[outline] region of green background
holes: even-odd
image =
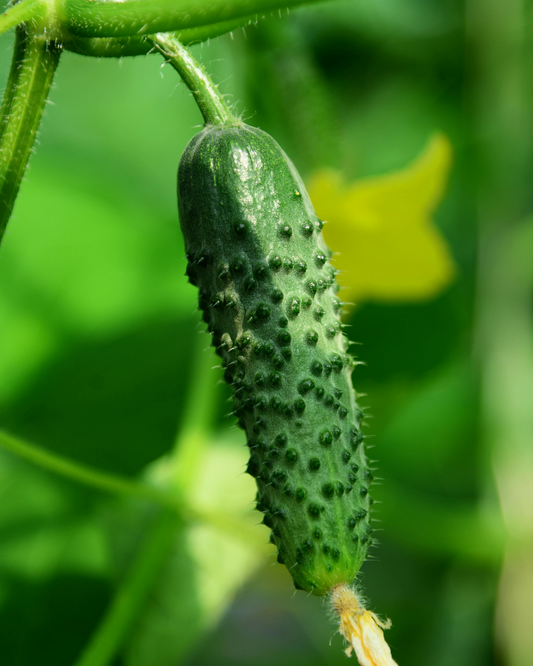
[[[513,569],[513,556],[530,563],[533,528],[519,530],[518,546],[501,518],[494,473],[501,451],[526,457],[533,446],[531,368],[533,318],[530,127],[531,15],[528,4],[454,0],[339,0],[277,16],[194,49],[248,122],[273,134],[307,179],[318,166],[337,166],[349,180],[402,168],[419,153],[436,129],[450,136],[455,155],[449,190],[435,218],[459,268],[454,284],[428,303],[360,303],[350,318],[349,338],[361,343],[354,383],[370,413],[367,430],[382,481],[374,488],[379,544],[363,568],[361,582],[374,610],[394,621],[387,637],[399,666],[529,666],[533,661],[524,632],[513,633],[509,606],[501,598],[503,552],[508,554],[507,574],[519,578],[528,567]],[[60,454],[126,476],[136,475],[171,448],[185,408],[199,330],[195,289],[186,282],[184,252],[176,210],[175,179],[179,156],[202,122],[199,112],[175,72],[156,55],[122,60],[98,60],[65,53],[59,68],[34,153],[0,253],[0,427]],[[113,596],[119,563],[110,544],[109,514],[113,513],[123,542],[133,541],[138,526],[117,519],[116,501],[0,453],[0,662],[9,666],[73,664]],[[294,592],[287,571],[270,558],[238,591],[217,625],[193,635],[187,623],[173,627],[187,645],[167,663],[302,666],[343,664],[342,643],[319,600]],[[232,425],[225,387],[219,387],[215,437],[225,437]],[[12,37],[2,36],[0,71],[7,78]],[[145,657],[118,663],[156,666],[157,634]],[[533,625],[526,602],[516,607],[521,627]],[[533,597],[531,578],[518,583],[525,597]],[[187,602],[187,585],[175,593]],[[525,330],[523,347],[513,336]]]

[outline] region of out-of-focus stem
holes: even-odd
[[[485,499],[488,504],[499,500],[507,532],[506,546],[497,599],[496,631],[506,666],[522,666],[533,663],[533,635],[529,626],[533,612],[533,340],[533,282],[531,272],[533,241],[529,249],[524,245],[526,237],[531,236],[531,221],[524,221],[529,191],[527,160],[531,152],[530,116],[532,103],[526,99],[525,18],[525,0],[468,0],[469,62],[474,64],[471,80],[474,94],[471,120],[476,138],[479,180],[478,202],[479,239],[476,340],[482,383],[482,432],[485,455]]]
[[[502,423],[492,422],[497,434],[493,449],[493,466],[508,536],[498,593],[496,623],[497,635],[509,666],[523,666],[533,663],[533,637],[531,633],[531,623],[533,616],[533,312],[533,217],[509,233],[495,268],[500,279],[497,287],[501,296],[498,321],[491,322],[497,332],[487,379],[487,404],[499,413]]]
[[[12,454],[41,468],[57,474],[74,482],[79,483],[99,491],[135,498],[155,503],[169,509],[179,509],[173,497],[146,484],[87,466],[54,453],[43,448],[24,441],[19,438],[0,430],[0,449]]]
[[[98,491],[149,502],[162,509],[173,511],[185,522],[202,522],[222,531],[232,533],[239,539],[247,543],[254,543],[263,536],[246,523],[226,512],[193,506],[178,499],[175,492],[160,490],[143,482],[97,469],[53,453],[0,430],[0,449],[32,464],[39,468],[49,471],[67,479]],[[195,438],[190,441],[179,436],[176,445],[177,483],[186,490],[195,480],[208,437],[209,419],[204,426],[205,435],[202,439],[197,429]],[[207,353],[205,360],[209,362],[211,358]],[[195,434],[189,429],[190,436]]]
[[[148,531],[127,575],[100,624],[75,666],[107,666],[113,662],[136,619],[142,611],[143,605],[163,566],[180,529],[184,526],[183,518],[174,511],[162,510]],[[172,455],[176,470],[173,480],[173,491],[177,498],[187,497],[187,492],[196,480],[196,474],[203,458],[213,423],[213,416],[216,406],[216,378],[213,368],[214,357],[211,349],[206,350],[207,339],[203,332],[198,337],[194,357],[192,378],[183,422],[180,428]],[[216,528],[234,533],[238,538],[250,543],[256,537],[245,525],[221,513],[191,509],[187,512],[192,519],[206,520]]]
[[[103,621],[77,662],[74,666],[105,666],[112,663],[124,639],[141,611],[146,601],[176,537],[176,532],[180,524],[180,518],[173,512],[162,512],[157,518],[146,536],[140,549],[122,585],[114,599]]]

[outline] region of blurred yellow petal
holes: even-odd
[[[397,301],[411,301],[431,298],[444,289],[452,280],[455,274],[455,266],[445,241],[430,219],[445,192],[451,161],[451,147],[447,137],[439,134],[432,138],[423,152],[410,166],[399,172],[346,184],[339,173],[332,171],[318,171],[310,182],[309,193],[319,217],[329,223],[324,226],[324,236],[329,247],[336,253],[332,262],[341,271],[339,282],[343,288],[340,296],[351,303],[366,300]]]

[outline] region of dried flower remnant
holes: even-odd
[[[346,650],[346,654],[349,658],[354,650],[361,666],[398,666],[392,657],[390,649],[386,641],[382,630],[390,628],[390,620],[383,622],[372,612],[365,609],[360,597],[350,588],[345,585],[338,585],[331,590],[330,599],[332,608],[340,620],[339,631],[344,638],[349,642],[349,646]]]

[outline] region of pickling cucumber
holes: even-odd
[[[361,427],[362,416],[351,381],[354,360],[347,352],[347,340],[342,331],[340,316],[343,305],[336,296],[338,287],[321,232],[323,222],[317,218],[302,181],[293,164],[273,138],[261,130],[239,123],[209,125],[191,140],[180,161],[178,176],[179,217],[186,245],[189,281],[199,289],[199,305],[225,369],[224,376],[232,388],[238,424],[246,433],[250,454],[247,470],[257,481],[257,509],[264,514],[263,522],[271,529],[271,540],[278,548],[278,561],[288,566],[296,587],[322,596],[339,584],[351,584],[365,558],[372,540],[369,522],[371,472],[365,457]]]

